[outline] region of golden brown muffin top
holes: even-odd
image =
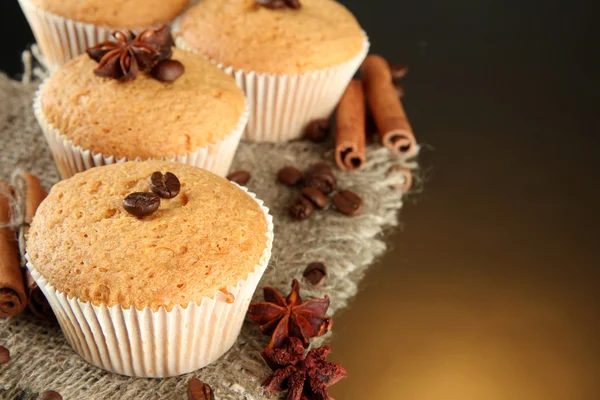
[[[300,0],[302,7],[297,10],[287,8],[274,10],[258,5],[255,0],[203,0],[185,13],[180,24],[180,31],[183,39],[190,47],[227,66],[264,73],[291,75],[326,68],[346,62],[359,55],[364,46],[366,38],[354,16],[342,5],[334,0]]]
[[[82,301],[100,305],[158,309],[163,306],[170,310],[176,305],[186,306],[191,302],[199,303],[203,297],[211,297],[246,278],[260,262],[267,246],[268,224],[263,211],[256,201],[234,184],[207,171],[186,165],[162,161],[146,161],[117,164],[95,168],[78,174],[55,185],[38,209],[31,225],[28,242],[29,259],[46,280],[58,290]],[[138,218],[125,211],[122,204],[124,197],[131,193],[150,190],[149,179],[154,171],[175,173],[181,183],[180,195],[172,199],[162,199],[159,209],[150,216]]]
[[[180,61],[185,67],[185,73],[173,83],[164,83],[152,78],[149,74],[140,73],[134,81],[123,81],[95,76],[93,71],[98,64],[85,54],[81,55],[59,68],[46,82],[41,93],[41,105],[46,121],[73,142],[84,149],[110,156],[147,159],[181,155],[217,142],[233,132],[239,124],[245,105],[244,95],[233,79],[200,55],[174,48],[173,59]]]
[[[104,26],[124,28],[140,28],[172,21],[189,6],[191,0],[29,0],[36,6],[48,12],[70,19]]]

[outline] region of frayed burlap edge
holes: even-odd
[[[392,186],[404,183],[402,175],[388,173],[391,167],[402,163],[387,150],[377,145],[369,145],[367,152],[367,162],[359,173],[344,173],[336,170],[340,187],[355,191],[365,200],[364,215],[350,219],[331,209],[319,212],[309,221],[293,222],[287,215],[288,206],[297,194],[295,190],[276,184],[275,177],[278,170],[287,164],[305,168],[315,161],[327,160],[333,165],[332,143],[316,145],[304,141],[285,144],[241,144],[232,168],[250,170],[253,177],[247,188],[265,201],[275,219],[275,240],[272,260],[253,299],[262,300],[262,286],[271,285],[286,293],[293,278],[301,279],[305,265],[316,260],[327,263],[330,276],[325,285],[317,289],[303,284],[302,295],[306,297],[321,297],[327,294],[331,299],[330,315],[347,306],[367,268],[386,248],[381,232],[398,224],[398,212],[402,205],[402,194]],[[268,341],[255,324],[246,321],[237,343],[224,357],[210,366],[192,374],[166,379],[133,379],[108,373],[86,364],[69,346],[57,325],[40,321],[27,312],[14,318],[0,319],[0,344],[11,350],[11,361],[0,368],[0,399],[34,399],[37,393],[51,389],[59,391],[65,399],[134,399],[139,400],[184,399],[190,376],[195,376],[213,386],[217,399],[256,399],[269,398],[260,387],[260,383],[270,372],[258,353]],[[0,151],[0,179],[6,180],[14,168],[21,167],[39,176],[47,189],[60,179],[32,112],[31,101],[37,84],[17,82],[0,75],[0,132],[4,146]],[[335,332],[314,341],[314,345],[319,345]]]

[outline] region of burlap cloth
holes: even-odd
[[[313,218],[304,222],[293,222],[287,215],[288,206],[296,195],[296,191],[275,183],[277,170],[289,164],[302,169],[317,161],[332,160],[332,144],[319,145],[303,142],[286,144],[241,144],[232,169],[247,169],[253,174],[248,188],[266,202],[275,220],[275,240],[272,259],[253,300],[262,300],[262,286],[271,285],[288,294],[292,278],[300,279],[307,264],[314,261],[324,261],[330,270],[327,284],[317,289],[302,285],[302,296],[313,297],[331,296],[330,315],[347,306],[350,298],[357,293],[357,286],[368,266],[387,248],[381,236],[383,229],[397,225],[397,214],[402,205],[401,193],[390,187],[404,182],[400,175],[388,175],[388,169],[399,162],[387,150],[375,144],[368,148],[366,166],[359,173],[336,173],[341,187],[355,191],[365,200],[364,215],[350,219],[332,210],[317,212]],[[212,365],[189,375],[165,379],[134,379],[105,372],[88,364],[71,349],[57,324],[42,322],[27,312],[13,318],[0,319],[0,343],[11,351],[11,361],[0,368],[0,399],[34,399],[37,393],[51,389],[59,391],[66,400],[93,399],[184,399],[188,381],[192,375],[210,384],[215,391],[217,399],[251,399],[268,398],[259,385],[270,372],[258,353],[269,342],[253,322],[246,322],[237,343],[226,355]],[[0,180],[7,180],[15,167],[22,167],[40,177],[44,186],[49,189],[60,178],[32,112],[31,102],[37,84],[12,81],[0,74]],[[330,333],[325,337],[315,342],[318,346]]]

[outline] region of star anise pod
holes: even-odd
[[[305,357],[300,339],[294,338],[288,338],[283,348],[277,349],[264,349],[262,355],[274,371],[262,384],[269,393],[277,393],[288,390],[287,400],[327,400],[331,399],[328,392],[328,387],[336,383],[347,376],[347,372],[341,365],[324,360],[331,351],[329,345],[310,350]]]
[[[308,347],[310,338],[321,336],[329,331],[332,325],[332,319],[324,317],[330,303],[328,296],[322,299],[313,299],[303,302],[299,292],[300,286],[298,281],[294,279],[291,292],[286,299],[275,289],[271,287],[264,287],[264,296],[265,302],[251,304],[248,312],[251,319],[261,325],[261,331],[272,336],[268,347],[273,348],[281,347],[287,337],[294,337],[300,339],[304,347]]]
[[[261,356],[273,371],[290,365],[294,365],[299,361],[304,358],[305,349],[301,340],[294,337],[289,337],[284,340],[282,347],[276,348],[267,347],[261,351]]]
[[[131,32],[114,31],[113,35],[116,41],[106,41],[86,50],[87,54],[100,64],[94,71],[98,76],[124,80],[132,80],[136,78],[139,71],[148,71],[160,61],[171,57],[173,41],[168,27],[164,26],[157,29],[149,29],[144,31],[137,37]]]
[[[172,55],[172,49],[175,45],[173,37],[172,37],[170,28],[165,25],[156,29],[148,29],[142,32],[137,38],[142,43],[156,47],[160,51],[159,61],[170,59]]]
[[[267,8],[274,9],[281,9],[287,7],[293,9],[297,9],[301,8],[300,0],[256,0],[256,3]]]

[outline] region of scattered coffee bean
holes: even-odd
[[[299,220],[305,220],[309,218],[313,215],[314,211],[314,207],[311,201],[304,196],[300,195],[290,209],[290,214],[294,219]]]
[[[322,192],[315,188],[309,187],[301,189],[301,193],[313,203],[317,208],[322,209],[326,208],[329,202],[328,198]]]
[[[309,173],[311,171],[315,171],[332,172],[332,170],[328,163],[324,161],[321,161],[311,165],[309,169]]]
[[[295,9],[299,9],[301,8],[301,4],[299,0],[285,0],[286,5],[290,8]]]
[[[307,282],[314,286],[318,286],[322,285],[327,278],[328,275],[326,265],[320,262],[316,262],[308,265],[303,274],[303,275]]]
[[[363,201],[359,196],[352,192],[347,190],[344,190],[339,192],[333,197],[332,201],[336,208],[342,213],[348,216],[356,216],[362,214],[363,205]]]
[[[183,64],[176,60],[168,59],[160,62],[153,67],[151,71],[151,76],[158,80],[162,82],[172,82],[176,80],[185,72],[185,68]]]
[[[188,400],[215,400],[214,394],[211,387],[207,384],[203,383],[203,382],[196,378],[192,378],[188,383]]]
[[[392,63],[391,65],[390,63],[390,68],[393,81],[395,82],[405,77],[408,72],[408,67],[405,65]]]
[[[160,204],[160,197],[154,193],[148,192],[138,192],[128,195],[123,201],[123,205],[126,211],[133,215],[138,217],[142,217],[147,216],[152,214],[159,208]]]
[[[251,174],[247,171],[243,170],[239,170],[232,173],[227,176],[227,179],[231,181],[236,183],[241,186],[246,186],[250,180],[251,178]]]
[[[61,400],[63,399],[61,395],[58,392],[54,391],[47,391],[43,393],[36,399],[39,400]]]
[[[337,182],[332,170],[326,163],[322,162],[315,164],[308,169],[304,175],[303,184],[304,187],[310,187],[315,188],[322,192],[323,194],[328,195],[334,191],[337,186]]]
[[[150,184],[151,190],[161,198],[170,199],[175,197],[179,194],[181,187],[180,181],[175,174],[168,172],[163,175],[161,172],[157,171],[151,175]]]
[[[316,120],[311,122],[307,127],[305,131],[304,138],[316,143],[325,141],[329,135],[330,128],[328,119],[322,119]]]
[[[10,354],[9,350],[2,346],[0,346],[0,365],[6,364],[6,363],[10,361]]]
[[[287,7],[286,1],[282,0],[256,0],[256,3],[270,9],[282,9]]]
[[[294,167],[290,166],[289,167],[285,167],[281,169],[278,173],[277,177],[279,182],[285,185],[291,186],[295,185],[302,180],[303,175],[301,171]]]

